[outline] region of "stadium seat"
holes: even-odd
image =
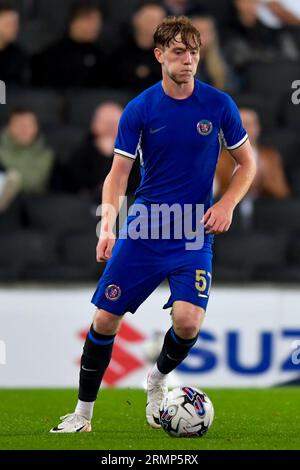
[[[61,35],[66,29],[70,13],[71,7],[75,0],[51,0],[51,3],[47,0],[38,0],[36,3],[37,13],[36,13],[39,20],[46,26],[58,35]],[[56,13],[59,12],[59,14]]]
[[[216,239],[215,246],[215,261],[217,265],[227,269],[241,269],[242,271],[246,268],[253,270],[258,268],[280,266],[284,265],[286,261],[287,237],[284,235],[278,235],[256,232],[250,232],[247,234],[237,236],[229,234]]]
[[[300,127],[300,104],[296,105],[291,100],[287,100],[283,113],[284,114],[283,116],[284,122],[286,126],[292,129],[299,131]],[[299,91],[298,98],[300,98],[300,93]],[[299,76],[300,78],[300,73]]]
[[[87,131],[81,128],[69,126],[61,126],[51,130],[46,131],[46,139],[49,146],[54,149],[57,158],[60,163],[65,164],[68,160],[74,150],[80,145],[83,140],[85,136]]]
[[[85,266],[89,264],[89,260],[95,261],[95,249],[97,242],[97,238],[95,233],[87,232],[89,233],[71,235],[65,238],[62,242],[62,256],[64,261],[69,264],[76,264],[80,266]]]
[[[252,272],[250,268],[246,267],[241,268],[227,268],[226,266],[217,264],[216,262],[213,267],[213,282],[221,282],[223,286],[225,282],[226,283],[235,283],[237,282],[242,283],[246,283],[250,281]]]
[[[288,30],[288,31],[292,38],[295,44],[296,45],[298,46],[298,50],[300,53],[300,28],[297,26],[293,27],[289,27]]]
[[[106,13],[108,18],[114,23],[118,24],[122,24],[127,23],[130,19],[135,9],[141,2],[140,0],[126,0],[126,8],[124,8],[124,0],[112,0],[114,1],[104,2],[104,10]]]
[[[253,272],[253,276],[252,279],[259,282],[263,281],[266,282],[273,282],[282,284],[286,284],[290,287],[292,282],[299,283],[300,281],[300,267],[294,266],[283,266],[279,269],[267,268],[262,268],[258,270]]]
[[[249,65],[246,72],[248,89],[252,92],[263,94],[261,95],[291,96],[291,84],[300,74],[300,67],[299,63],[283,60],[280,60],[269,63],[256,62]]]
[[[258,230],[262,230],[272,234],[272,235],[277,232],[283,232],[287,233],[300,231],[300,200],[294,199],[273,200],[265,199],[260,199],[256,201],[254,208],[253,221],[254,227]]]
[[[297,170],[296,168],[295,168],[292,173],[290,179],[291,181],[292,193],[294,197],[300,198],[300,166],[298,166]],[[298,164],[299,165],[299,161]]]
[[[79,92],[69,92],[67,99],[67,111],[69,123],[74,126],[85,127],[87,128],[90,122],[94,111],[97,106],[104,102],[116,102],[123,106],[125,106],[132,97],[132,93],[121,90],[102,89],[96,91],[86,90]]]
[[[11,266],[0,266],[0,281],[2,284],[15,282],[15,281],[19,280],[19,275],[18,271],[15,267]]]
[[[53,31],[46,28],[44,23],[40,20],[36,19],[34,20],[28,20],[21,25],[20,33],[18,38],[18,42],[23,49],[30,55],[33,55],[41,52],[52,43],[55,39],[55,35]]]
[[[24,18],[27,17],[26,12],[27,14],[26,9],[24,3],[25,3],[24,0],[10,0],[9,2],[5,2],[5,4],[10,4],[15,8],[16,8],[21,16],[22,19],[23,17],[24,14]]]
[[[86,267],[82,267],[74,265],[68,265],[59,260],[59,262],[48,264],[46,268],[35,266],[28,266],[22,275],[22,280],[26,280],[44,282],[54,282],[56,283],[61,282],[63,286],[67,282],[76,282],[80,283],[85,282],[91,282],[95,283],[101,275],[105,267],[104,263],[98,265],[98,273],[93,272],[85,266]],[[1,278],[1,267],[0,269],[0,280]]]
[[[206,0],[193,0],[195,1],[190,3],[195,4],[195,11],[197,10],[197,6],[203,6],[217,21],[221,25],[226,23],[230,19],[230,15],[232,10],[231,2],[227,0],[209,0],[209,2]]]
[[[6,124],[7,118],[11,110],[19,106],[27,107],[36,113],[42,125],[49,126],[59,124],[61,119],[60,112],[61,102],[59,97],[54,90],[25,89],[19,90],[9,90],[7,96],[7,106],[0,106],[0,126]]]
[[[291,265],[298,265],[296,266],[300,267],[300,235],[297,237],[295,237],[291,239],[291,242],[288,249],[288,259]]]
[[[11,233],[14,231],[21,229],[22,225],[22,213],[21,198],[18,196],[4,212],[0,212],[0,234],[7,233]]]
[[[285,128],[273,128],[266,132],[263,132],[260,139],[262,144],[277,149],[280,153],[285,167],[293,166],[293,163],[298,164],[299,145],[296,134],[293,130]]]
[[[95,232],[90,231],[82,234],[69,235],[63,236],[58,242],[59,261],[49,264],[45,270],[38,266],[29,266],[24,274],[25,279],[44,281],[63,282],[96,282],[101,275],[106,265],[105,263],[97,264],[95,257],[95,249],[97,241]],[[0,280],[1,278],[1,270],[0,272]]]
[[[63,265],[83,269],[86,273],[85,277],[89,276],[94,279],[99,273],[99,265],[96,261],[96,252],[97,238],[95,232],[91,231],[85,234],[76,234],[64,238],[61,245],[61,250]]]
[[[279,98],[266,96],[262,99],[261,95],[249,93],[234,95],[233,97],[239,108],[243,107],[253,109],[258,113],[261,123],[263,130],[268,130],[276,127],[276,125],[279,113],[280,102]]]
[[[49,264],[55,261],[57,257],[56,254],[55,240],[50,236],[34,231],[26,231],[22,230],[8,234],[0,234],[0,264],[2,269],[8,269],[8,273],[13,271],[16,278],[20,279],[25,275],[26,271],[29,266],[38,266],[42,269],[45,270]]]
[[[30,197],[26,198],[25,207],[28,218],[29,228],[37,230],[44,231],[53,235],[64,235],[84,231],[91,231],[95,233],[96,225],[98,221],[94,215],[96,211],[88,200],[85,200],[78,197],[65,194],[54,194],[52,195]]]

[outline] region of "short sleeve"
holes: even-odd
[[[248,138],[247,133],[243,127],[239,111],[236,105],[230,96],[226,95],[225,94],[226,98],[223,111],[221,126],[223,137],[225,147],[229,150],[233,150],[241,146]]]
[[[124,110],[120,120],[116,142],[114,152],[117,154],[123,155],[132,159],[136,159],[138,152],[140,144],[142,131],[142,121],[140,113],[137,104],[133,101],[128,104]]]

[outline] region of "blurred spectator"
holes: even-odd
[[[243,66],[254,60],[266,60],[270,58],[276,58],[282,51],[280,32],[271,29],[264,25],[258,18],[258,11],[260,0],[233,0],[233,12],[231,20],[225,29],[225,45],[227,57],[231,64],[242,70]]]
[[[161,79],[161,68],[154,56],[153,34],[158,24],[162,21],[166,14],[164,9],[159,5],[155,3],[148,3],[139,7],[132,18],[132,31],[119,49],[115,53],[111,61],[113,69],[111,72],[111,83],[118,88],[123,87],[134,91],[139,92],[152,85]]]
[[[287,198],[290,194],[290,189],[284,173],[281,157],[278,151],[272,148],[266,147],[259,144],[259,140],[261,129],[258,115],[254,110],[244,108],[240,110],[243,124],[247,132],[253,149],[257,164],[257,171],[256,176],[247,196],[242,203],[244,209],[248,206],[249,200],[265,196],[276,198]],[[223,150],[217,166],[216,179],[216,187],[218,195],[223,195],[227,188],[235,167],[234,161],[226,150]]]
[[[65,168],[66,186],[69,191],[82,194],[94,198],[99,198],[101,190],[101,185],[109,172],[111,167],[115,141],[118,129],[118,124],[122,113],[122,109],[118,104],[112,103],[104,103],[97,108],[91,121],[90,132],[88,136],[76,151],[74,152]]]
[[[32,193],[40,193],[46,191],[49,180],[50,179],[54,161],[54,157],[52,151],[46,147],[43,139],[40,134],[39,125],[36,115],[30,110],[25,108],[17,108],[10,115],[7,127],[0,135],[0,164],[8,176],[11,171],[19,175],[20,183],[20,189],[25,192]]]
[[[51,86],[56,88],[91,87],[101,86],[105,81],[105,56],[104,52],[100,46],[99,38],[102,30],[102,13],[98,6],[80,1],[72,10],[68,33],[64,38],[57,43],[51,46],[45,51],[35,56],[32,61],[33,75],[33,84],[39,86]]]
[[[28,59],[23,51],[16,43],[19,31],[19,12],[10,6],[0,5],[0,79],[9,84],[26,84],[29,80],[30,76]]]
[[[202,14],[209,14],[210,10],[210,6],[206,0],[162,0],[162,4],[165,9],[168,16],[177,16],[184,15],[186,16]]]
[[[263,23],[269,27],[274,28],[279,28],[283,26],[300,26],[300,4],[299,0],[261,0],[260,2],[261,4],[259,8],[258,15],[260,19]]]
[[[230,76],[229,71],[229,67],[226,63],[220,48],[218,34],[214,19],[208,15],[198,15],[191,18],[194,25],[197,28],[201,35],[201,54],[197,78],[199,78],[209,84],[223,90],[232,88],[229,78]]]
[[[117,134],[119,121],[122,113],[122,109],[118,104],[106,102],[97,107],[91,122],[90,133],[78,149],[74,152],[65,168],[66,189],[71,192],[78,193],[82,195],[98,201],[101,196],[102,185],[111,168],[114,152],[114,147]],[[132,190],[136,189],[137,183],[137,176],[135,172],[130,177],[128,189]]]
[[[190,0],[163,0],[163,5],[167,13],[167,15],[171,15],[178,16],[187,14],[192,6]]]

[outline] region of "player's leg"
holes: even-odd
[[[185,301],[175,301],[172,310],[172,320],[173,324],[165,336],[164,343],[156,364],[148,377],[147,386],[148,397],[147,398],[146,415],[148,423],[155,428],[160,428],[159,415],[159,406],[164,397],[167,392],[167,384],[166,386],[167,375],[177,367],[188,355],[190,350],[194,345],[198,338],[199,332],[205,316],[205,309]]]
[[[114,315],[102,309],[97,309],[94,320],[86,339],[81,360],[78,402],[75,412],[85,417],[86,419],[91,420],[94,406],[103,377],[111,359],[114,341],[121,325],[122,317]]]
[[[123,317],[112,314],[102,309],[97,309],[94,320],[86,339],[81,360],[78,402],[74,413],[62,418],[62,422],[50,431],[53,432],[62,432],[66,433],[79,432],[87,432],[91,431],[91,421],[93,414],[93,409],[103,377],[111,359],[114,340],[118,332]]]
[[[67,426],[62,430],[63,422],[58,429],[54,428],[52,432],[80,432],[91,429],[90,422],[94,404],[104,373],[110,361],[114,339],[120,326],[121,320],[126,312],[135,312],[139,307],[167,275],[160,253],[156,255],[151,246],[144,242],[128,240],[118,240],[114,248],[112,256],[108,263],[95,292],[92,301],[98,308],[94,322],[86,341],[81,362],[79,399],[75,413],[67,417]],[[80,423],[85,422],[81,426],[77,424],[78,430],[72,429],[73,420],[77,422],[80,416]]]
[[[205,311],[203,308],[185,301],[175,301],[172,310],[172,326],[166,334],[162,350],[157,361],[157,369],[162,374],[168,374],[176,368],[188,355],[190,350],[197,341],[201,326],[205,317]]]
[[[153,427],[160,427],[159,420],[159,406],[167,390],[166,383],[167,375],[179,365],[187,356],[190,350],[196,342],[204,319],[209,297],[212,275],[212,251],[210,246],[206,246],[198,252],[187,252],[179,253],[174,262],[174,266],[168,276],[171,292],[171,296],[163,308],[168,308],[172,307],[172,317],[173,325],[166,334],[162,350],[159,356],[156,364],[148,377],[148,395],[146,411],[147,422]]]

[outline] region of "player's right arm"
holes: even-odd
[[[102,192],[102,214],[101,227],[99,240],[97,246],[96,253],[97,261],[102,262],[107,261],[111,256],[115,241],[115,236],[113,232],[113,228],[122,202],[127,190],[128,180],[134,161],[133,159],[116,154],[115,154],[111,170],[105,180]]]
[[[136,99],[128,104],[123,113],[119,124],[118,135],[116,140],[113,164],[111,170],[104,183],[102,193],[102,219],[100,237],[97,247],[97,262],[107,261],[111,256],[115,241],[115,237],[113,230],[118,213],[127,189],[129,175],[135,160],[138,155],[143,123],[139,104]]]

